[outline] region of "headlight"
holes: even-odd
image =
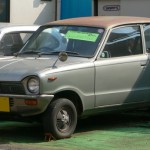
[[[29,92],[34,93],[38,93],[39,91],[39,80],[37,78],[33,77],[29,79],[27,83],[27,87],[29,91]]]

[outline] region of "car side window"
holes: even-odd
[[[9,55],[13,55],[13,53],[15,53],[19,51],[27,40],[28,40],[33,33],[31,32],[11,32],[13,33],[8,33],[3,36],[0,42],[0,55],[9,56]]]
[[[137,54],[141,54],[143,53],[142,44],[140,28],[140,26],[128,26],[124,27],[120,27],[112,30],[112,32],[111,32],[104,48],[103,52],[102,52],[100,57],[102,58],[119,57],[133,55]]]
[[[21,48],[23,46],[23,42],[19,33],[7,33],[9,34],[5,34],[1,41],[0,48],[0,52],[1,52],[0,54],[6,56],[13,55],[13,53],[18,52]]]
[[[150,25],[145,25],[144,28],[145,42],[146,46],[146,50],[149,54],[150,52]]]

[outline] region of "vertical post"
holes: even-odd
[[[94,16],[98,16],[98,0],[94,0]]]
[[[58,4],[57,0],[55,0],[55,20],[57,20],[57,15],[58,7],[57,2]]]

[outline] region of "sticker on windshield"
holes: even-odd
[[[65,36],[66,38],[70,39],[81,40],[85,41],[96,42],[97,39],[99,35],[100,34],[87,32],[72,31],[68,31]]]

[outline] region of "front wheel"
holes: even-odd
[[[74,131],[76,127],[77,121],[77,114],[76,109],[74,105],[70,100],[62,98],[61,98],[52,102],[49,106],[44,114],[43,119],[43,124],[45,133],[50,133],[57,139],[61,139],[70,137]]]

